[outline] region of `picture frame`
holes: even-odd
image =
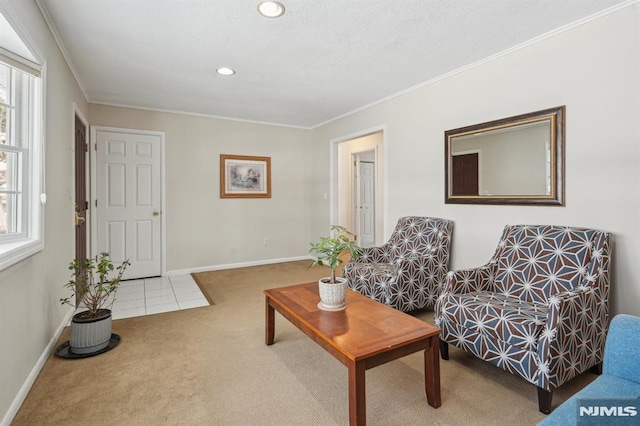
[[[220,154],[220,198],[271,198],[271,157],[236,155]]]

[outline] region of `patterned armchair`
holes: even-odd
[[[351,259],[343,268],[343,275],[348,281],[349,288],[384,304],[405,312],[429,306],[433,306],[441,290],[448,271],[449,254],[453,225],[451,221],[444,219],[412,216],[400,218],[391,237],[383,246],[364,248],[359,260]]]
[[[443,292],[435,306],[435,322],[441,329],[441,354],[443,359],[448,359],[448,342],[455,345],[514,374],[519,375],[538,387],[539,410],[544,413],[550,413],[552,390],[591,367],[594,372],[601,372],[604,346],[609,318],[609,234],[596,230],[554,226],[506,226],[494,255],[487,264],[478,268],[449,272]]]

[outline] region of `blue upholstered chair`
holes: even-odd
[[[343,275],[348,281],[349,288],[372,299],[402,311],[410,311],[434,305],[444,283],[449,266],[449,255],[453,226],[453,222],[445,219],[411,216],[400,218],[389,240],[382,246],[363,249],[358,260],[351,259],[343,268]]]
[[[550,413],[552,390],[588,369],[601,370],[606,333],[609,319],[609,234],[598,230],[555,226],[538,226],[518,225],[506,226],[493,257],[486,265],[477,268],[449,272],[443,292],[435,305],[435,322],[441,329],[441,354],[443,359],[448,359],[448,343],[453,344],[476,356],[525,379],[538,387],[539,410],[544,413]]]
[[[579,404],[588,409],[592,402],[594,406],[606,404],[608,399],[616,406],[623,406],[622,414],[631,414],[629,410],[624,410],[625,406],[635,407],[636,416],[619,417],[620,424],[638,424],[640,420],[640,317],[621,314],[612,319],[606,341],[604,355],[603,374],[559,406],[548,416],[537,425],[542,426],[564,426],[577,425],[579,419],[594,421],[598,424],[598,418],[589,416],[584,411],[580,417]],[[599,417],[601,424],[614,417]],[[630,403],[620,404],[626,400]]]

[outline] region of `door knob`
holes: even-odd
[[[79,215],[78,212],[74,212],[75,216],[74,221],[75,219],[75,224],[77,227],[80,223],[85,221],[85,218]]]
[[[159,216],[160,214],[160,212],[158,211],[154,211],[153,214],[153,216]]]

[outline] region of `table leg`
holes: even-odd
[[[275,315],[274,308],[270,305],[269,301],[269,297],[265,296],[265,345],[271,345],[274,343],[275,327]]]
[[[440,379],[439,356],[439,352],[438,335],[429,339],[430,346],[425,349],[424,356],[425,386],[428,402],[432,407],[437,408],[441,406],[441,392]]]
[[[362,425],[366,425],[366,416],[365,371],[363,363],[353,362],[348,367],[349,397],[349,420],[351,426]]]

